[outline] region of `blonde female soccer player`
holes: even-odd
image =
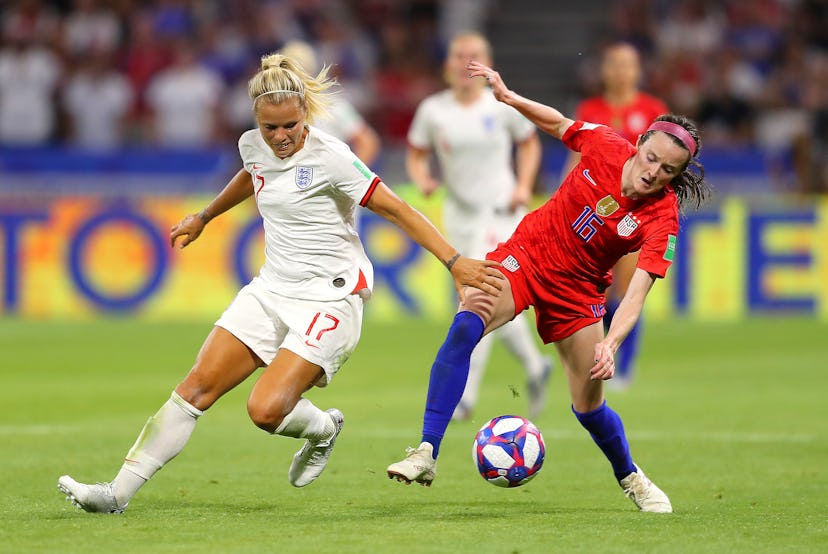
[[[343,415],[338,409],[321,410],[302,395],[313,386],[326,386],[356,347],[360,334],[364,298],[369,297],[373,279],[372,268],[353,225],[355,206],[364,206],[392,222],[447,265],[461,296],[466,285],[495,293],[502,284],[493,268],[496,264],[463,258],[421,214],[402,201],[340,141],[308,124],[324,109],[328,90],[334,83],[324,67],[314,78],[291,59],[280,54],[263,57],[260,71],[248,83],[258,128],[242,134],[238,146],[244,166],[209,205],[199,213],[189,215],[171,229],[170,242],[183,248],[198,238],[210,220],[253,196],[263,219],[265,235],[265,262],[258,276],[245,286],[218,320],[198,353],[194,366],[157,413],[149,419],[112,482],[88,485],[63,475],[57,486],[77,506],[89,512],[122,513],[139,488],[185,447],[199,417],[223,395],[264,366],[247,400],[247,410],[254,424],[269,433],[306,440],[289,467],[288,482],[297,487],[307,486],[323,472],[343,424]]]

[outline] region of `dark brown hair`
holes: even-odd
[[[704,168],[697,158],[701,150],[701,143],[698,129],[695,123],[685,116],[674,114],[666,114],[658,117],[655,121],[665,121],[679,125],[687,131],[696,143],[696,150],[695,155],[689,154],[688,160],[682,168],[679,175],[673,179],[670,183],[676,194],[680,206],[684,207],[687,203],[691,203],[692,207],[699,208],[709,197],[712,191],[709,185],[704,178]],[[646,142],[655,131],[650,130],[643,134],[639,141],[639,146]],[[678,145],[687,150],[686,145],[677,137],[671,135],[671,139]]]

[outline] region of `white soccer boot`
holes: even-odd
[[[527,385],[529,418],[533,420],[539,416],[545,408],[547,396],[547,385],[553,368],[551,359],[546,358],[543,371],[539,377],[527,380]]]
[[[294,456],[288,474],[289,483],[296,487],[303,487],[311,483],[319,477],[326,467],[336,440],[342,429],[344,422],[344,415],[338,409],[330,409],[326,411],[333,420],[335,428],[334,435],[328,440],[316,442],[308,440],[305,444]]]
[[[433,457],[433,447],[430,443],[422,442],[418,448],[406,448],[407,455],[405,459],[390,465],[387,469],[387,474],[390,479],[396,478],[396,480],[410,485],[412,481],[428,487],[430,486],[436,475],[436,461]]]
[[[60,476],[57,486],[59,490],[66,495],[67,500],[71,502],[77,507],[88,512],[117,514],[123,513],[127,506],[119,506],[112,491],[111,483],[99,483],[91,485],[80,483],[76,481],[68,475]]]
[[[672,507],[667,495],[651,481],[638,466],[635,466],[637,470],[618,482],[622,488],[626,496],[631,499],[642,512],[663,513],[672,513]]]

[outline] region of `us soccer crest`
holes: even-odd
[[[618,223],[617,228],[617,232],[619,236],[623,237],[627,237],[631,235],[640,224],[640,219],[635,216],[631,213],[629,213]]]
[[[313,168],[304,166],[298,166],[296,170],[295,181],[296,185],[300,190],[304,190],[308,188],[312,183],[313,175]]]

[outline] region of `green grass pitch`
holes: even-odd
[[[495,347],[474,420],[451,425],[442,449],[437,480],[431,489],[389,481],[383,470],[418,439],[430,363],[447,325],[407,319],[397,324],[366,323],[360,347],[328,389],[311,391],[310,398],[322,408],[340,407],[347,419],[326,473],[312,486],[296,490],[287,483],[287,466],[300,441],[267,435],[250,424],[244,407],[252,379],[231,392],[203,417],[186,449],[137,494],[126,513],[119,516],[88,514],[71,507],[56,490],[57,477],[65,472],[82,481],[110,480],[147,417],[156,411],[188,369],[211,323],[138,323],[124,318],[70,324],[0,320],[0,551],[20,553],[267,552],[443,552],[447,553],[632,552],[828,552],[828,327],[811,319],[756,318],[735,325],[677,321],[647,325],[637,380],[629,390],[607,393],[610,404],[623,416],[635,459],[672,499],[674,515],[640,514],[622,494],[603,456],[570,413],[564,378],[559,367],[551,377],[549,407],[536,422],[546,438],[547,460],[538,477],[523,488],[508,490],[487,485],[476,473],[471,458],[472,437],[485,419],[507,413],[525,414],[522,373],[500,345]]]

